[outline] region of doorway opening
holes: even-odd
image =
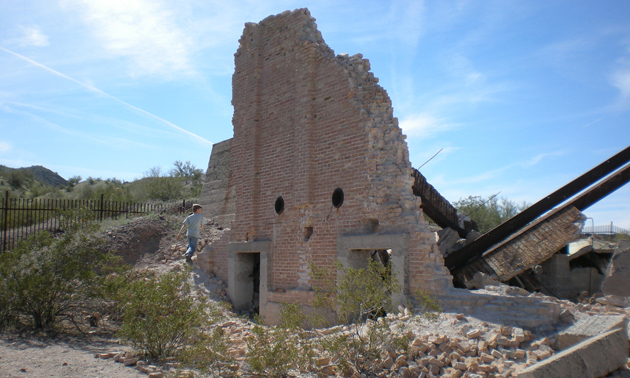
[[[260,252],[244,252],[242,253],[237,253],[235,257],[235,278],[234,282],[235,288],[232,300],[235,310],[248,313],[251,318],[259,314],[260,286]]]

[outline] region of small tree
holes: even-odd
[[[519,205],[505,198],[499,198],[492,196],[486,199],[480,196],[470,196],[453,203],[453,205],[457,210],[460,215],[467,215],[477,223],[480,232],[484,233],[490,230],[509,219],[528,207],[527,202]]]
[[[27,178],[25,174],[20,170],[13,170],[8,173],[7,180],[9,184],[10,185],[15,189],[19,189],[23,187],[26,183],[27,182]]]
[[[184,163],[180,161],[174,161],[175,168],[170,171],[170,175],[173,177],[178,177],[185,178],[192,181],[200,180],[204,172],[200,169],[196,168],[196,166],[187,161]]]

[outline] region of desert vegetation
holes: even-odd
[[[245,350],[239,364],[233,352],[230,335],[223,325],[231,319],[238,319],[239,315],[228,312],[229,305],[210,300],[194,291],[190,280],[191,268],[185,264],[162,274],[146,269],[133,269],[122,264],[120,257],[107,249],[107,236],[101,224],[93,221],[75,222],[76,214],[67,213],[58,215],[67,219],[62,233],[55,235],[45,232],[36,233],[10,251],[0,254],[0,329],[7,331],[39,330],[56,333],[84,334],[105,318],[109,319],[107,331],[133,349],[136,356],[158,363],[177,361],[178,370],[187,369],[198,376],[227,377],[247,369],[247,374],[256,376],[285,377],[291,372],[318,372],[324,363],[346,372],[373,372],[390,352],[407,353],[410,337],[402,321],[387,315],[402,311],[391,306],[391,292],[398,289],[387,273],[389,268],[379,263],[371,263],[363,269],[336,267],[344,276],[338,283],[332,279],[332,271],[313,268],[318,279],[317,300],[311,305],[318,310],[307,316],[298,305],[288,304],[283,306],[280,325],[272,327],[264,324],[263,318],[253,321],[244,343]],[[407,312],[414,308],[428,314],[439,312],[439,307],[422,298],[423,305],[406,304]],[[326,314],[331,306],[340,308],[338,321],[318,314]],[[81,218],[89,217],[89,210],[81,209],[86,212]],[[114,220],[109,220],[106,227],[111,228]],[[171,228],[177,227],[176,222],[168,223]]]
[[[0,166],[0,191],[9,191],[12,198],[25,198],[78,199],[84,200],[93,199],[100,199],[102,194],[105,200],[127,202],[163,201],[167,202],[186,198],[190,199],[197,198],[201,192],[203,171],[189,162],[175,161],[172,169],[164,173],[160,167],[152,167],[139,179],[129,182],[113,178],[106,179],[90,177],[84,179],[80,176],[76,175],[66,180],[46,168],[37,166],[33,167],[16,169]]]

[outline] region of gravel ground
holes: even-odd
[[[95,354],[113,350],[126,350],[116,343],[102,340],[66,338],[65,340],[58,340],[33,336],[22,337],[18,335],[0,334],[0,378],[52,377],[57,378],[107,377],[128,378],[147,377],[136,370],[114,362],[110,360],[95,359]]]

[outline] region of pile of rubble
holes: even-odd
[[[450,301],[460,305],[459,311],[451,305],[432,322],[401,307],[399,314],[387,314],[392,333],[403,333],[410,341],[407,354],[384,350],[380,359],[370,361],[371,376],[355,370],[343,371],[329,351],[320,350],[314,361],[315,370],[307,372],[293,372],[295,376],[312,377],[423,377],[469,377],[474,378],[509,377],[548,377],[603,376],[615,370],[610,376],[628,376],[628,344],[627,321],[630,316],[630,301],[625,297],[601,294],[590,296],[582,294],[577,303],[505,285],[481,273],[475,277],[475,283],[479,290],[466,291],[466,295],[476,295],[475,311],[468,311],[460,295]],[[247,359],[247,340],[252,337],[252,322],[224,310],[224,321],[216,325],[223,328],[229,337],[229,355],[234,358],[233,372],[238,375],[249,375]],[[182,369],[177,361],[169,361],[159,367],[132,354],[114,351],[96,356],[124,364],[155,378],[172,374],[181,377],[193,376],[193,372]],[[186,249],[185,240],[178,240],[167,233],[162,239],[158,252],[150,256],[151,263],[135,268],[161,270],[180,269],[185,264],[181,253]],[[191,279],[197,288],[192,295],[207,297],[216,303],[228,300],[224,282],[201,269],[195,259]],[[544,312],[546,321],[537,322],[513,321],[491,315],[492,310],[505,316],[507,309],[500,304],[508,301],[510,311],[522,313],[531,320],[533,312]],[[312,337],[325,337],[336,334],[356,334],[361,326],[353,325],[312,331]],[[218,237],[223,231],[208,223],[199,246],[199,251]],[[485,297],[496,298],[494,302]],[[487,304],[477,305],[487,300]],[[537,307],[540,302],[546,305]]]
[[[294,372],[295,376],[312,377],[401,377],[405,378],[452,377],[488,378],[501,377],[600,377],[618,369],[612,376],[627,376],[628,360],[628,341],[627,320],[630,316],[630,307],[619,307],[618,298],[612,297],[587,298],[585,303],[580,304],[548,298],[559,303],[563,310],[562,315],[553,326],[546,325],[530,330],[519,327],[485,321],[459,313],[441,313],[436,320],[428,320],[420,315],[413,315],[407,308],[401,308],[400,314],[388,314],[387,319],[392,333],[403,334],[410,340],[407,353],[383,350],[382,358],[370,362],[371,375],[366,375],[354,370],[342,371],[328,351],[321,349],[315,359],[316,370],[308,372]],[[238,375],[247,375],[247,340],[252,337],[254,323],[225,311],[225,321],[218,324],[230,338],[228,354],[235,359],[234,372]],[[101,358],[111,358],[126,365],[132,366],[154,378],[172,374],[181,377],[191,376],[192,372],[179,370],[179,363],[172,361],[158,367],[136,357],[115,352],[97,355]],[[356,335],[366,325],[350,325],[317,330],[312,332],[313,337],[327,337],[334,334]]]

